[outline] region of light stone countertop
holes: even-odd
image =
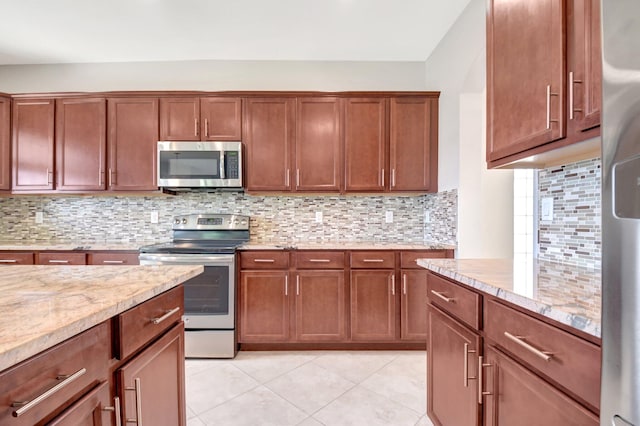
[[[103,250],[107,251],[114,250],[138,251],[141,246],[157,243],[155,242],[97,241],[66,241],[62,240],[42,241],[33,240],[5,241],[0,241],[0,250],[6,250],[8,251],[15,250],[65,251],[70,250]]]
[[[19,265],[0,267],[0,371],[12,366],[157,295],[203,272],[203,266],[35,266]]]
[[[238,249],[243,250],[282,250],[286,249],[309,250],[413,250],[456,249],[454,245],[445,244],[434,242],[415,243],[363,241],[355,242],[351,241],[337,241],[333,242],[284,242],[280,243],[260,242],[250,242],[243,245]]]
[[[601,334],[601,277],[600,270],[530,259],[519,261],[503,259],[418,259],[418,265],[444,276],[567,325],[599,338]]]

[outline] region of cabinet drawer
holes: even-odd
[[[289,252],[283,251],[246,251],[240,253],[240,263],[241,269],[287,269],[289,266]]]
[[[461,286],[432,273],[429,273],[427,277],[427,296],[432,304],[439,307],[475,329],[480,329],[481,309],[482,297],[477,293],[466,289]]]
[[[576,395],[592,406],[597,408],[599,404],[601,349],[595,345],[557,328],[492,300],[486,302],[485,317],[485,327],[486,337],[514,356]]]
[[[180,321],[184,312],[184,290],[182,285],[161,294],[121,314],[117,318],[118,323],[117,350],[118,359],[124,359],[161,334],[175,324]]]
[[[395,268],[395,252],[391,251],[358,251],[351,253],[351,268],[358,269],[375,269],[380,268],[391,269]]]
[[[295,253],[296,259],[296,267],[299,269],[342,269],[345,265],[345,253],[338,251],[300,251]]]
[[[34,252],[0,252],[0,265],[34,265]]]
[[[88,265],[139,265],[138,252],[95,252],[88,254]]]
[[[37,264],[44,265],[86,265],[86,253],[68,252],[42,252],[37,254]]]
[[[417,265],[416,260],[422,258],[448,258],[449,256],[447,250],[428,250],[424,251],[404,251],[400,253],[401,261],[401,268],[406,269],[423,269]]]
[[[104,322],[20,364],[11,368],[0,374],[0,424],[8,426],[16,426],[40,424],[43,419],[49,419],[76,401],[87,391],[99,383],[108,379],[107,367],[110,356],[110,339],[108,323]],[[30,406],[12,407],[12,402],[36,402],[37,398],[57,386],[56,390],[47,397]],[[25,410],[17,418],[13,413],[20,409]]]

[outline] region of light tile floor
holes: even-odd
[[[433,426],[426,416],[426,356],[424,351],[328,351],[260,352],[241,352],[232,360],[186,360],[186,395],[188,426],[264,426],[268,425],[333,426],[350,425]]]

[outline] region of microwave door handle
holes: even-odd
[[[225,179],[225,151],[220,151],[220,179]]]

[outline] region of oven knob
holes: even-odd
[[[175,219],[174,223],[176,224],[180,224],[180,219]]]
[[[182,219],[182,224],[187,224],[187,219],[185,218]]]

